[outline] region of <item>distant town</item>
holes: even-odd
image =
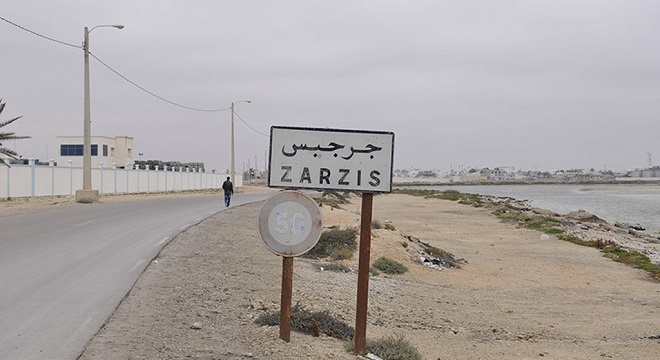
[[[453,184],[513,183],[603,183],[635,181],[660,181],[660,166],[650,166],[647,168],[623,172],[589,169],[578,169],[558,170],[551,172],[517,170],[513,167],[477,168],[471,168],[466,170],[443,172],[435,170],[417,169],[400,169],[394,170],[394,182],[409,183],[432,184],[440,183]]]

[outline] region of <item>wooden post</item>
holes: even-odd
[[[354,342],[354,353],[357,355],[364,355],[366,351],[366,329],[368,298],[368,290],[370,263],[371,231],[372,214],[373,194],[369,193],[362,193],[361,220],[358,276],[357,293],[356,320]]]
[[[291,321],[292,286],[293,268],[293,257],[283,256],[282,275],[281,298],[280,325],[280,338],[290,343]]]

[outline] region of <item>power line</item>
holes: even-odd
[[[179,104],[162,97],[152,92],[137,84],[123,75],[103,61],[91,52],[90,53],[91,56],[112,72],[130,84],[152,96],[153,96],[165,102],[175,106],[194,111],[207,112],[219,112],[224,111],[231,110],[231,107],[224,108],[218,109],[203,109],[191,107]],[[270,136],[257,130],[244,120],[235,110],[234,114],[249,128],[256,133],[266,137]]]
[[[234,111],[234,114],[247,126],[252,130],[258,134],[259,134],[266,137],[270,137],[270,136],[259,131],[254,128],[250,125],[243,119]]]
[[[207,112],[218,112],[231,110],[231,107],[216,109],[204,109],[186,106],[167,99],[139,85],[114,69],[91,52],[88,53],[100,63],[112,72],[130,84],[148,94],[160,100],[175,106],[194,111]],[[0,16],[0,19],[20,29],[47,40],[71,47],[82,49],[83,47],[55,39],[41,34],[17,24],[5,18]],[[234,112],[241,121],[253,131],[268,138],[269,136],[255,129],[243,119],[235,112]]]
[[[55,39],[41,34],[17,24],[5,18],[0,16],[0,20],[2,20],[20,29],[47,40],[58,43],[64,45],[76,48],[82,48],[82,46],[76,45]]]
[[[179,104],[162,97],[148,90],[137,84],[120,73],[114,69],[104,62],[99,58],[90,52],[90,55],[98,61],[104,66],[118,76],[132,85],[145,92],[159,99],[172,105],[180,107],[186,109],[195,111],[208,112],[219,112],[224,111],[231,110],[231,107],[224,108],[218,109],[203,109],[195,108]],[[249,128],[256,133],[266,137],[270,136],[257,130],[244,120],[235,110],[234,114]]]
[[[139,85],[129,79],[111,67],[99,58],[90,52],[90,55],[115,74],[132,85],[152,96],[153,96],[169,104],[193,111],[210,112],[217,112],[230,110],[230,108],[212,109],[203,109],[186,106],[167,99],[154,93]],[[47,40],[71,47],[81,49],[84,47],[62,41],[46,36],[15,23],[5,18],[0,16],[0,19],[15,27]]]
[[[186,109],[194,111],[207,112],[217,112],[230,110],[232,108],[210,109],[203,109],[191,107],[183,105],[176,103],[156,94],[137,84],[120,73],[107,64],[99,58],[90,52],[90,55],[108,69],[115,74],[130,84],[152,96],[172,105]]]

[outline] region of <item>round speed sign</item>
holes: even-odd
[[[318,242],[322,229],[322,215],[315,201],[303,193],[296,191],[282,191],[268,199],[261,209],[258,220],[258,231],[265,246],[275,254],[288,257],[299,256],[310,250]]]

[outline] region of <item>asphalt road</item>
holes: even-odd
[[[76,359],[89,341],[103,325],[149,263],[176,234],[212,215],[225,209],[221,195],[187,197],[166,197],[120,203],[81,205],[70,208],[0,218],[0,359]],[[232,206],[267,199],[267,194],[236,194],[232,200]]]

